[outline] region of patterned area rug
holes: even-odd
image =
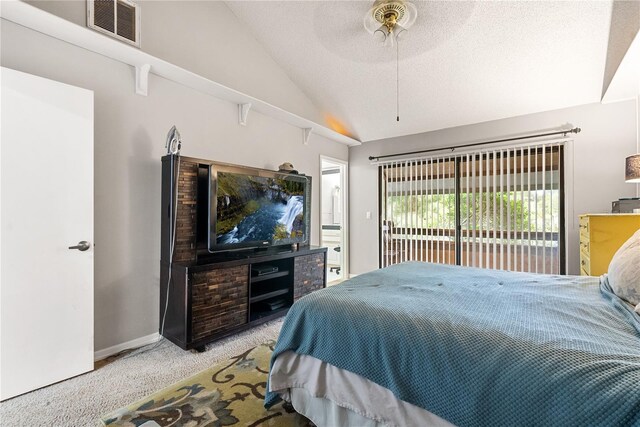
[[[311,422],[295,412],[290,405],[280,403],[267,410],[263,406],[269,363],[275,341],[258,346],[187,379],[166,388],[138,402],[118,410],[101,418],[104,425],[109,426],[144,427],[155,427],[182,426],[186,427],[253,426],[314,426]]]

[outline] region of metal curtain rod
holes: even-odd
[[[451,147],[447,147],[430,149],[408,152],[385,155],[377,156],[369,156],[369,161],[378,160],[385,158],[432,152],[448,150],[454,151],[455,149],[499,143],[526,139],[537,138],[562,134],[564,136],[570,133],[578,134],[582,129],[576,126],[575,128],[566,130],[541,134],[537,134],[518,137],[475,143],[465,144]]]

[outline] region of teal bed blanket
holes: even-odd
[[[312,293],[293,305],[284,322],[272,359],[288,350],[311,356],[364,377],[392,391],[397,398],[421,407],[459,426],[640,426],[640,316],[611,292],[606,281],[587,277],[541,275],[409,262],[361,275],[336,286]],[[264,403],[268,407],[280,400],[277,394],[268,391]]]

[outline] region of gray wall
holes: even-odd
[[[576,136],[573,145],[573,159],[566,160],[574,166],[573,192],[567,194],[568,204],[573,204],[573,210],[567,220],[568,243],[567,254],[569,273],[578,274],[579,266],[577,215],[584,213],[610,212],[612,200],[636,195],[636,185],[624,183],[624,160],[626,156],[636,153],[636,122],[638,118],[634,100],[606,105],[593,104],[436,131],[415,135],[371,142],[350,149],[350,263],[351,273],[358,274],[378,268],[378,224],[377,167],[371,164],[367,157],[438,147],[445,147],[470,142],[474,142],[575,126],[582,127],[582,132]],[[366,219],[366,212],[372,212],[370,221]]]
[[[222,84],[319,123],[323,122],[322,116],[312,102],[290,79],[233,13],[222,1],[180,1],[137,0],[141,11],[141,50]],[[60,1],[56,0],[30,1],[28,3],[82,26],[86,26],[86,0]]]
[[[640,28],[640,2],[636,0],[631,1],[621,0],[614,0],[612,7],[611,22],[609,36],[602,91],[603,97],[611,82],[624,56],[629,48]]]
[[[271,169],[286,161],[292,162],[297,169],[312,176],[318,183],[320,154],[348,160],[348,147],[312,134],[308,147],[303,144],[300,129],[254,112],[250,114],[248,127],[238,126],[237,105],[199,93],[153,75],[150,78],[148,98],[134,94],[134,69],[128,66],[3,20],[1,35],[1,65],[95,91],[95,349],[99,350],[154,333],[158,328],[159,306],[160,158],[165,153],[164,144],[167,131],[174,123],[183,135],[183,155]],[[304,99],[304,95],[284,79],[273,77],[279,73],[272,61],[263,52],[260,61],[252,53],[261,51],[257,43],[245,34],[234,57],[209,59],[219,68],[230,67],[230,75],[237,68],[248,68],[256,80],[283,98]],[[319,241],[319,187],[315,184],[312,199],[312,244]],[[179,8],[194,7],[192,14],[208,13],[196,3],[181,4]],[[172,27],[173,16],[162,15],[164,24],[178,33],[183,26]],[[214,29],[221,19],[211,14],[207,20]],[[186,48],[181,40],[172,46],[175,51]],[[143,33],[146,45],[153,45],[149,35]],[[216,44],[213,37],[205,43]],[[180,8],[179,16],[188,13]]]

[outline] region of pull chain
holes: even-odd
[[[399,45],[398,38],[396,38],[396,87],[397,115],[396,119],[398,123],[399,121]]]

